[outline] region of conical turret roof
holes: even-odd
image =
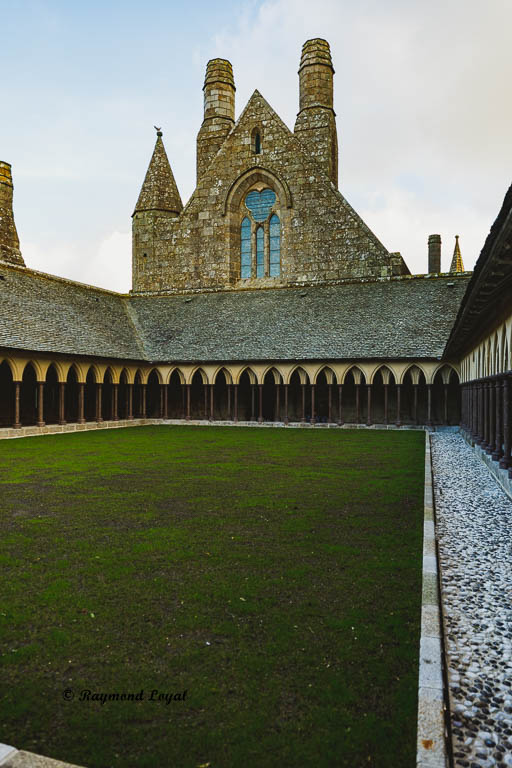
[[[455,237],[456,239],[453,256],[451,264],[450,271],[452,273],[465,272],[461,254],[459,243],[459,237],[457,234]]]
[[[144,180],[134,213],[145,211],[157,210],[171,212],[178,215],[182,210],[183,206],[165,149],[162,139],[162,132],[158,129],[156,142],[152,157]]]

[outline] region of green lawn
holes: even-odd
[[[243,767],[370,766],[396,768],[414,766],[420,606],[424,452],[424,432],[177,427],[158,426],[0,441],[0,628],[1,636],[0,741],[92,768]],[[143,693],[142,701],[79,701],[82,689],[100,693]],[[153,690],[166,694],[185,693],[185,700],[149,700]],[[63,699],[67,689],[73,692],[73,701]]]

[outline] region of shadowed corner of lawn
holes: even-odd
[[[278,763],[309,766],[410,766],[414,762],[420,609],[424,449],[424,432],[167,427],[162,426],[25,439],[4,444],[0,461],[2,505],[0,612],[3,690],[0,700],[2,739],[17,746],[94,768],[129,764],[137,768],[157,765],[274,766]]]

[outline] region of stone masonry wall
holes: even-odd
[[[384,277],[408,272],[402,261],[392,257],[345,200],[322,169],[256,90],[240,118],[200,180],[192,197],[177,219],[156,218],[150,234],[153,245],[152,253],[134,271],[133,292],[172,292],[295,285],[305,281],[322,282],[349,278]],[[245,194],[252,188],[260,188],[272,187],[278,198],[274,207],[281,220],[281,274],[280,278],[240,279],[240,224],[246,213],[244,204]],[[261,131],[262,141],[261,154],[253,154],[252,136],[256,127]]]

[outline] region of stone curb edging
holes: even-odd
[[[420,430],[435,431],[439,429],[457,429],[459,428],[418,425],[373,424],[369,425],[364,424],[346,423],[339,425],[335,423],[317,423],[313,424],[297,422],[267,422],[215,420],[193,420],[150,418],[135,418],[131,420],[104,421],[100,422],[91,421],[83,424],[73,423],[68,423],[64,425],[51,424],[40,427],[33,425],[15,429],[11,427],[0,427],[0,440],[68,433],[129,427],[156,425],[235,427],[305,429],[324,429],[349,430],[360,429],[401,431],[412,430]]]
[[[8,745],[0,744],[0,765],[4,768],[81,768],[77,766],[32,753],[17,749]]]
[[[435,533],[434,501],[431,458],[430,435],[426,431],[425,457],[424,526],[423,549],[422,594],[418,697],[417,751],[416,764],[417,768],[447,768],[448,764],[446,732],[445,727],[445,704],[443,678],[443,662],[442,627],[439,596],[439,573]]]

